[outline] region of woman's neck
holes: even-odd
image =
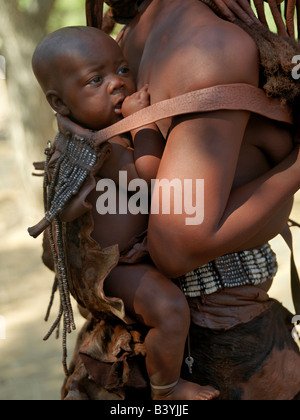
[[[139,50],[143,50],[148,37],[158,17],[165,2],[164,0],[144,0],[139,7],[139,13],[128,23],[124,29],[120,42],[121,46],[126,48],[126,44],[129,38],[132,43],[131,35],[133,34],[138,44]],[[137,51],[134,52],[137,53]]]

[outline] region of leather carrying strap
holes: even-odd
[[[93,133],[71,122],[70,120],[58,115],[58,126],[65,135],[68,131],[73,133],[76,126],[76,133],[80,136],[87,138],[91,138],[96,146],[98,146],[113,137],[155,122],[168,118],[176,116],[197,113],[211,112],[220,110],[247,111],[261,115],[271,119],[293,125],[293,119],[291,110],[288,106],[282,105],[279,99],[268,98],[263,90],[247,84],[232,84],[228,85],[221,85],[195,91],[170,99],[154,104],[128,117],[123,119],[115,124],[100,131]]]

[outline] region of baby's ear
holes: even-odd
[[[60,114],[64,116],[66,116],[70,115],[70,111],[69,109],[64,103],[61,98],[59,94],[56,90],[50,90],[46,92],[46,97],[50,105],[55,112]]]

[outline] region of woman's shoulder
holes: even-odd
[[[187,37],[185,48],[175,49],[173,54],[169,53],[167,57],[168,62],[167,67],[169,77],[165,79],[170,86],[170,96],[174,96],[186,93],[186,92],[223,84],[242,83],[257,85],[259,76],[259,59],[257,46],[252,38],[240,28],[230,23],[219,20],[199,27],[196,32],[193,32],[193,38],[189,42]]]

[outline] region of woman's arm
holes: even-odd
[[[176,277],[203,265],[226,253],[232,252],[258,234],[279,210],[286,205],[300,187],[300,157],[299,148],[295,149],[287,158],[269,172],[248,184],[231,191],[238,157],[238,148],[234,146],[234,140],[241,136],[243,123],[246,117],[243,113],[225,113],[221,112],[205,117],[203,121],[198,117],[193,120],[183,122],[170,135],[158,174],[158,181],[165,179],[169,181],[178,179],[182,182],[175,186],[175,194],[182,192],[184,204],[182,214],[174,214],[174,204],[170,202],[170,214],[150,214],[149,229],[149,251],[159,269],[169,276]],[[192,195],[184,189],[186,180],[191,180],[193,187]],[[198,217],[200,224],[191,225],[189,220],[192,215],[196,219],[197,213],[204,218]],[[203,180],[204,191],[196,190],[196,180]],[[153,199],[158,199],[160,186],[159,181],[155,187]],[[188,214],[185,210],[185,205],[195,208],[195,215]],[[163,208],[161,200],[159,209]],[[167,195],[162,191],[162,197]],[[201,141],[202,135],[206,139]]]

